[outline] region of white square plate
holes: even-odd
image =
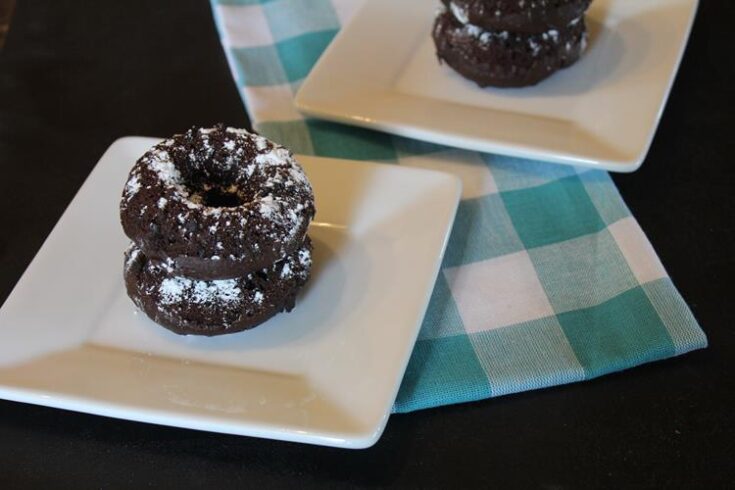
[[[128,242],[119,225],[119,200],[128,172],[137,158],[159,140],[131,137],[118,140],[109,148],[65,212],[0,311],[0,398],[126,419],[203,430],[353,448],[369,447],[379,438],[385,426],[432,291],[460,195],[460,183],[455,177],[437,172],[386,165],[299,157],[315,189],[318,212],[310,231],[314,244],[313,277],[291,313],[279,315],[254,330],[215,338],[176,336],[138,313],[124,291],[121,256]]]
[[[698,4],[697,0],[594,0],[587,17],[590,39],[589,48],[580,61],[534,87],[518,89],[481,89],[437,61],[430,33],[439,0],[369,0],[333,41],[303,84],[296,97],[297,108],[306,114],[451,146],[624,172],[636,171],[647,154],[684,51]]]

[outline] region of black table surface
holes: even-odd
[[[607,487],[727,487],[735,479],[733,402],[735,345],[733,337],[734,170],[735,77],[731,22],[735,15],[735,1],[702,0],[685,58],[648,158],[638,173],[614,176],[621,192],[711,341],[709,349],[588,382],[392,417],[381,440],[371,450],[349,451],[162,427],[0,401],[0,488],[36,487],[111,488],[153,486],[368,486],[574,488]],[[6,45],[0,53],[0,302],[4,301],[86,176],[111,142],[124,135],[167,136],[195,124],[249,125],[247,116],[227,67],[206,0],[65,1],[27,0],[19,2]]]

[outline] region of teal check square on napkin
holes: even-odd
[[[357,160],[372,160],[455,173],[464,183],[464,191],[439,277],[394,407],[396,413],[485,398],[588,379],[706,347],[707,340],[607,173],[503,156],[464,151],[304,117],[294,109],[293,96],[315,62],[362,0],[212,0],[213,12],[232,73],[257,130],[298,153]]]

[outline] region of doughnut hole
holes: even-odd
[[[208,207],[219,208],[230,208],[240,206],[252,200],[255,196],[258,182],[242,170],[255,158],[258,151],[253,142],[241,139],[237,143],[238,152],[233,153],[232,148],[237,137],[222,130],[206,132],[191,130],[181,136],[180,144],[171,151],[172,159],[181,176],[181,183],[187,190],[191,201]]]
[[[215,187],[201,194],[201,200],[202,204],[208,207],[236,207],[241,206],[245,202],[241,195],[237,192],[229,192],[221,188]]]

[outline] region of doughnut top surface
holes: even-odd
[[[575,20],[581,17],[591,4],[591,0],[441,0],[444,5],[460,23],[476,25],[488,30],[492,30],[531,33],[540,33],[553,28],[562,29]]]
[[[121,219],[125,232],[149,257],[158,258],[185,256],[216,260],[229,259],[253,268],[272,262],[291,252],[301,244],[309,223],[315,213],[313,191],[307,178],[289,150],[263,137],[244,130],[220,126],[212,128],[194,128],[157,144],[137,161],[130,173],[121,201]]]

